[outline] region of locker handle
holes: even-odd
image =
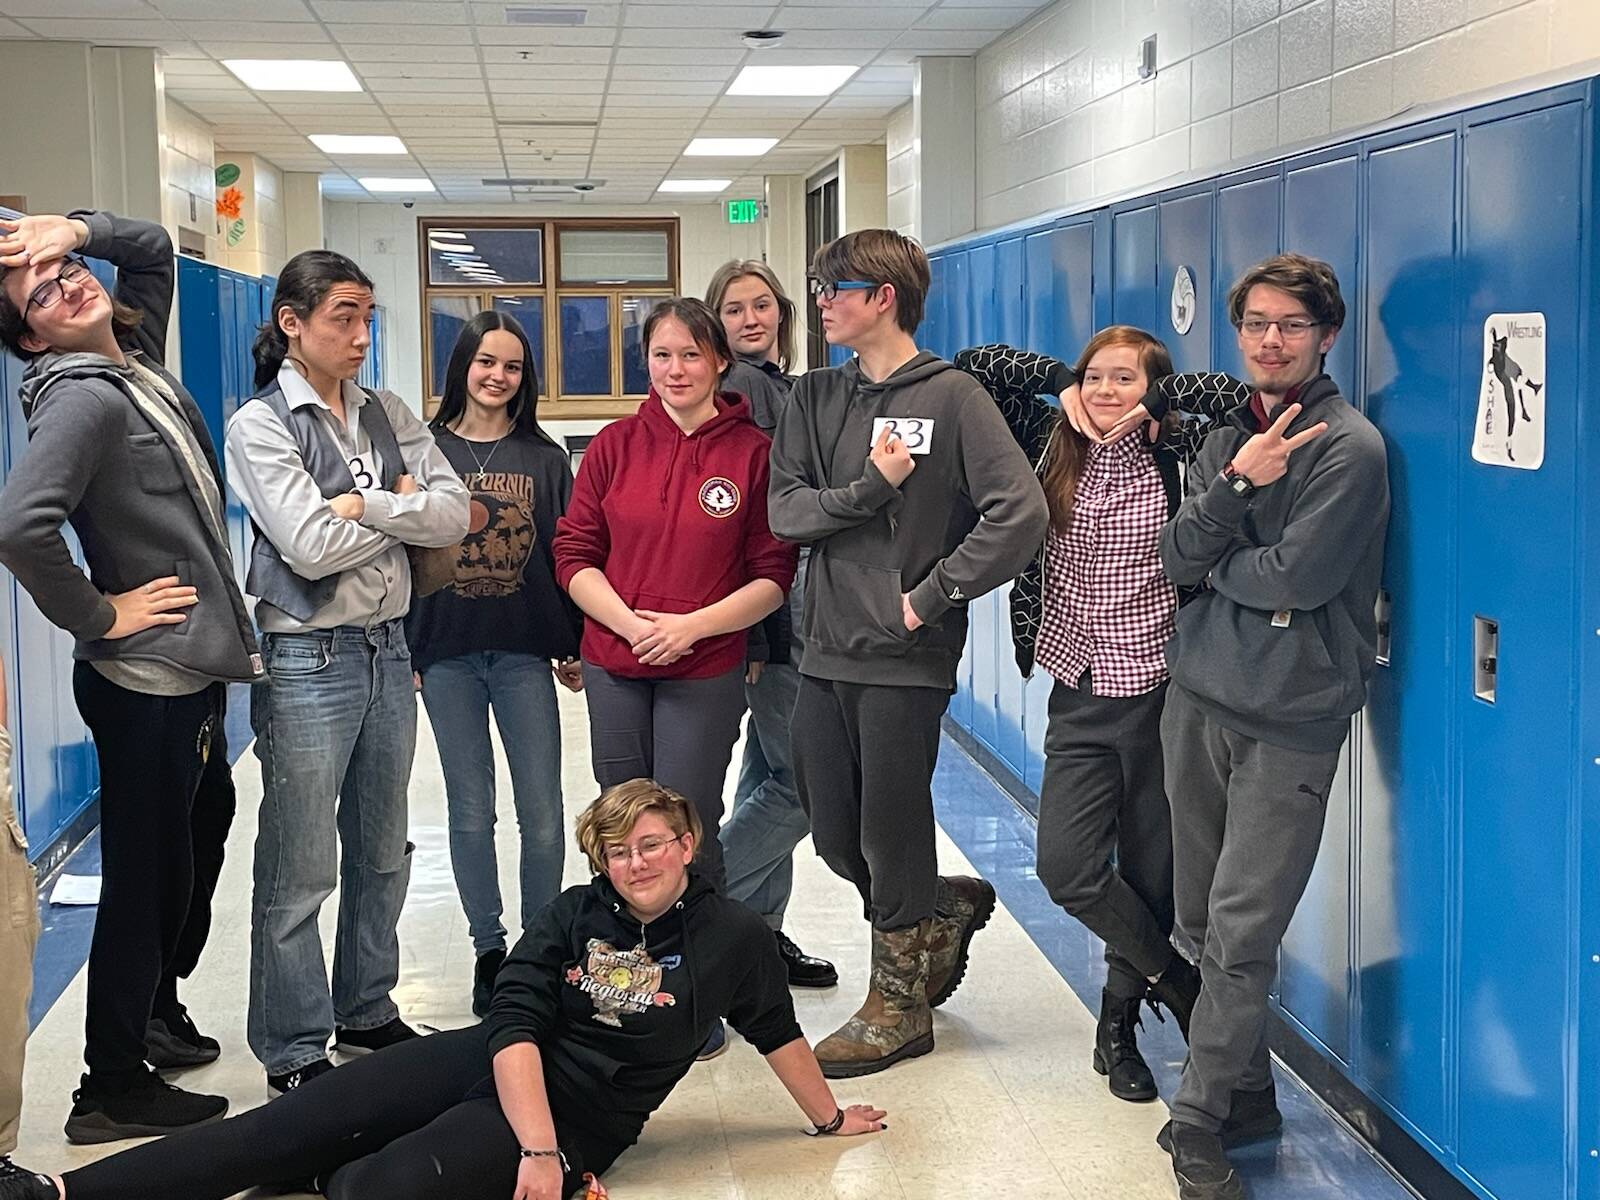
[[[1391,636],[1392,622],[1392,599],[1388,590],[1380,590],[1377,597],[1375,610],[1376,632],[1376,647],[1375,660],[1378,665],[1390,666],[1392,653],[1392,640]]]
[[[1473,629],[1473,693],[1475,698],[1491,705],[1496,703],[1498,668],[1498,620],[1475,615]]]

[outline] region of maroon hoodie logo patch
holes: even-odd
[[[591,1016],[596,1021],[614,1027],[621,1027],[620,1015],[626,1013],[639,1014],[652,1008],[676,1005],[675,996],[661,989],[663,966],[652,959],[643,945],[621,951],[602,939],[589,939],[585,964],[567,969],[566,981],[590,995],[596,1011]]]
[[[731,516],[738,510],[740,503],[740,493],[737,485],[725,477],[708,478],[700,487],[698,497],[702,509],[710,516],[720,519]]]

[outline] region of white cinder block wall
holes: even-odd
[[[1062,0],[979,53],[977,63],[978,226],[990,227],[1142,186],[1193,169],[1208,169],[1378,121],[1414,105],[1431,104],[1600,57],[1600,0]],[[1138,79],[1139,43],[1152,32],[1158,37],[1158,74],[1150,82]]]
[[[887,171],[887,219],[889,226],[908,236],[919,237],[919,196],[920,156],[916,133],[914,105],[908,102],[889,117],[886,141]]]

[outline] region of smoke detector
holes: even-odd
[[[744,45],[751,50],[759,50],[777,46],[785,36],[785,31],[779,30],[751,30],[743,33],[741,39]]]

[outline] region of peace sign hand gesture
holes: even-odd
[[[1291,453],[1327,430],[1327,422],[1320,422],[1290,437],[1284,437],[1285,431],[1301,411],[1302,405],[1295,403],[1287,406],[1267,430],[1250,437],[1232,458],[1233,470],[1258,488],[1274,483],[1285,474]]]

